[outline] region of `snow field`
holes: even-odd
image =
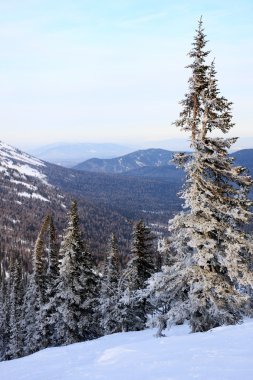
[[[247,320],[241,325],[221,327],[205,333],[190,334],[187,325],[173,327],[164,338],[154,338],[155,330],[147,330],[139,332],[120,333],[107,336],[91,341],[71,345],[63,347],[45,349],[28,357],[0,363],[0,380],[7,380],[194,380],[253,380],[253,320]]]

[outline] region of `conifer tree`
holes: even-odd
[[[47,347],[46,326],[44,307],[46,299],[46,258],[44,242],[45,234],[49,224],[49,217],[47,216],[44,220],[36,241],[33,256],[33,271],[28,279],[23,310],[23,317],[26,331],[25,332],[25,353],[27,354],[35,352],[43,348]]]
[[[169,310],[170,300],[171,302],[170,294],[166,290],[167,284],[163,281],[168,278],[163,273],[164,268],[167,268],[167,270],[173,266],[177,261],[175,250],[172,249],[172,243],[170,239],[164,239],[160,242],[160,246],[159,248],[161,260],[161,265],[159,269],[147,282],[153,285],[151,287],[150,284],[148,290],[144,288],[143,295],[147,297],[149,303],[152,305],[153,311],[147,324],[153,327],[157,324],[157,318],[161,326],[158,334],[162,335],[162,331],[166,326],[166,322],[167,318],[166,315]],[[149,290],[152,288],[152,291]],[[176,322],[179,323],[179,320]]]
[[[101,325],[102,328],[105,335],[121,331],[121,321],[120,314],[121,316],[119,301],[119,286],[120,272],[119,255],[118,246],[116,238],[114,234],[112,234],[109,244],[103,275],[100,294]]]
[[[252,202],[247,198],[252,182],[243,167],[233,166],[233,160],[229,155],[228,151],[236,139],[221,137],[212,137],[213,130],[226,133],[233,127],[230,102],[220,94],[217,84],[214,61],[209,65],[205,62],[209,52],[205,50],[206,42],[202,21],[200,19],[190,56],[194,62],[188,66],[192,72],[189,82],[189,91],[181,103],[183,108],[179,118],[175,124],[183,130],[190,132],[193,154],[177,154],[174,161],[186,171],[186,182],[182,195],[185,202],[185,210],[177,215],[170,223],[170,228],[173,244],[176,254],[176,262],[171,266],[165,266],[162,272],[155,275],[149,283],[148,291],[154,296],[164,298],[168,303],[170,309],[166,316],[159,319],[161,332],[167,320],[169,325],[184,320],[188,320],[193,332],[204,331],[220,325],[237,323],[245,312],[245,305],[247,301],[247,294],[242,290],[248,285],[252,286],[253,282],[248,259],[252,262],[252,241],[243,230],[243,226],[250,221]]]
[[[141,220],[134,225],[132,247],[132,257],[128,263],[125,271],[123,274],[124,294],[121,301],[124,305],[124,330],[128,331],[141,330],[145,327],[147,319],[147,314],[150,310],[150,306],[145,296],[141,297],[141,290],[144,289],[146,282],[156,270],[156,254],[154,248],[154,238],[149,228],[145,226],[144,222]]]
[[[10,316],[9,325],[9,338],[6,350],[5,356],[5,360],[13,359],[22,356],[23,352],[23,345],[22,322],[22,311],[24,291],[23,287],[22,268],[22,263],[17,259],[13,263],[11,268],[9,281],[10,283],[9,288],[10,290],[8,304]]]
[[[9,338],[8,308],[7,299],[7,282],[4,274],[2,270],[2,267],[0,267],[0,361],[5,359],[5,357],[6,349]]]
[[[73,201],[69,215],[68,227],[65,233],[62,244],[60,254],[62,258],[60,266],[60,277],[54,302],[56,312],[54,316],[54,320],[56,325],[56,344],[69,344],[94,338],[99,335],[99,324],[97,311],[98,307],[98,277],[94,270],[92,257],[81,237],[77,207],[77,203]]]
[[[56,232],[52,216],[48,216],[48,227],[47,232],[48,236],[47,249],[47,262],[46,283],[45,302],[43,310],[43,319],[45,334],[45,339],[48,346],[54,345],[54,338],[56,325],[53,316],[56,313],[54,299],[56,295],[57,287],[59,283],[59,255],[57,243]]]
[[[50,216],[46,216],[43,223],[37,239],[35,244],[34,255],[34,272],[33,270],[36,285],[39,293],[39,299],[40,297],[42,303],[46,302],[45,301],[46,293],[46,287],[47,283],[46,279],[47,269],[48,264],[45,251],[45,235],[48,229],[48,227],[50,223]]]
[[[47,287],[50,289],[54,286],[55,282],[59,275],[59,257],[57,243],[56,232],[52,216],[49,216],[48,225],[48,259],[47,280]]]
[[[24,334],[24,354],[28,355],[35,352],[41,348],[39,343],[41,339],[40,331],[40,327],[38,317],[40,314],[41,306],[39,298],[37,296],[37,289],[35,281],[33,274],[29,274],[27,280],[25,291],[24,303],[22,311],[22,315]]]

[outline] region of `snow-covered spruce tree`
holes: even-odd
[[[104,267],[103,276],[101,283],[100,297],[99,304],[100,302],[101,320],[101,325],[103,332],[105,335],[121,331],[122,328],[121,323],[121,312],[119,300],[120,295],[119,292],[120,267],[118,246],[116,238],[114,234],[112,234],[108,247],[108,251]]]
[[[8,306],[10,315],[9,320],[9,335],[8,344],[6,345],[5,360],[8,360],[16,358],[21,357],[23,353],[22,313],[23,300],[24,294],[23,280],[22,271],[22,264],[20,260],[16,259],[12,264],[12,267],[10,271],[9,283],[10,283],[9,289],[10,289]]]
[[[98,304],[98,283],[99,279],[94,270],[93,259],[81,237],[77,207],[77,203],[73,201],[69,215],[69,222],[63,240],[60,252],[61,259],[59,284],[58,285],[54,301],[56,313],[51,317],[56,329],[55,344],[60,345],[65,345],[95,338],[99,335]]]
[[[183,130],[190,132],[193,153],[189,155],[177,154],[174,161],[186,171],[186,181],[182,196],[185,201],[184,211],[175,216],[169,224],[177,261],[171,266],[164,266],[163,271],[157,274],[149,281],[148,290],[151,298],[159,298],[168,303],[169,309],[167,314],[158,318],[159,334],[166,325],[188,320],[193,332],[204,331],[220,325],[237,323],[245,312],[247,297],[244,287],[253,286],[252,273],[248,267],[252,259],[252,241],[243,230],[243,226],[248,222],[251,216],[250,208],[253,203],[247,198],[252,181],[243,168],[233,166],[233,160],[227,152],[236,139],[212,137],[212,132],[218,131],[224,133],[228,132],[232,127],[231,103],[220,94],[216,83],[214,61],[209,65],[205,62],[209,52],[205,50],[206,41],[201,19],[189,56],[194,60],[188,67],[193,71],[189,81],[189,91],[181,103],[183,108],[179,118],[175,124]]]
[[[172,248],[172,243],[170,239],[171,238],[163,238],[159,240],[159,244],[158,249],[160,256],[159,260],[160,262],[158,268],[159,269],[161,270],[162,266],[166,265],[169,266],[170,266],[174,264],[176,259],[175,256],[175,252]]]
[[[59,256],[57,243],[56,232],[52,216],[49,216],[48,223],[48,245],[47,252],[48,260],[46,279],[47,284],[47,288],[51,289],[54,286],[55,282],[59,275]]]
[[[153,310],[147,325],[154,327],[157,323],[157,317],[161,325],[162,329],[166,328],[166,318],[165,314],[169,311],[169,307],[171,299],[171,294],[163,290],[167,285],[166,283],[168,279],[164,274],[164,270],[168,271],[177,261],[177,259],[175,251],[172,247],[172,243],[170,239],[162,239],[158,248],[160,253],[160,257],[161,265],[157,272],[148,280],[149,285],[148,289],[143,289],[143,295],[147,298],[149,303],[153,306]],[[177,323],[182,322],[178,320]]]
[[[5,359],[5,354],[7,345],[9,338],[9,320],[8,305],[9,307],[8,300],[7,283],[5,275],[2,270],[2,267],[0,267],[0,361]]]
[[[37,288],[38,294],[41,301],[44,305],[45,302],[47,283],[46,277],[47,273],[48,262],[47,257],[45,250],[45,235],[48,229],[50,222],[50,216],[46,216],[43,223],[37,239],[35,244],[34,255],[34,268],[33,272],[35,281]]]
[[[47,216],[44,220],[36,241],[33,256],[33,272],[28,278],[23,310],[23,317],[25,329],[25,341],[24,339],[25,354],[30,354],[48,346],[46,335],[46,322],[44,318],[44,309],[46,293],[46,257],[44,243],[44,239],[49,223],[49,217]]]
[[[47,264],[46,281],[45,300],[43,310],[43,322],[45,327],[45,331],[47,344],[49,346],[54,344],[54,338],[55,326],[53,322],[53,314],[56,312],[55,307],[54,300],[56,293],[57,288],[59,281],[59,253],[56,236],[56,232],[52,216],[48,216],[47,243]]]
[[[133,234],[132,249],[131,253],[132,257],[129,261],[121,279],[124,289],[123,295],[120,301],[122,305],[123,327],[124,331],[132,331],[144,329],[147,321],[147,313],[150,312],[150,305],[145,296],[144,297],[140,296],[141,292],[140,291],[145,287],[145,283],[156,270],[156,253],[154,247],[154,237],[152,234],[150,229],[146,226],[142,220],[134,224]]]
[[[40,314],[42,307],[41,301],[38,297],[38,292],[34,276],[33,274],[29,274],[27,280],[25,291],[24,303],[22,312],[22,316],[24,333],[24,354],[28,355],[37,351],[42,348],[41,341],[41,327],[40,329],[41,321]]]

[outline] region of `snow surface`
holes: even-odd
[[[50,202],[49,200],[38,193],[33,193],[21,192],[16,194],[21,197],[32,198],[38,199],[45,202]]]
[[[35,186],[25,182],[12,179],[9,181],[15,184],[20,185],[21,185],[28,188],[28,189],[36,191],[37,190],[38,190],[37,186]]]
[[[45,164],[41,160],[37,159],[10,146],[0,141],[0,171],[12,176],[12,171],[15,169],[24,180],[26,175],[27,176],[35,177],[42,181],[43,183],[47,184],[47,180],[45,175],[39,170],[41,167],[45,167]]]
[[[0,141],[0,146],[1,156],[6,157],[20,161],[24,162],[31,165],[38,166],[45,166],[45,165],[42,161],[27,154],[23,152],[22,152],[15,148],[5,143]]]
[[[166,338],[153,338],[154,330],[147,330],[140,332],[118,333],[95,340],[63,347],[46,349],[24,358],[0,363],[0,380],[189,380],[193,379],[204,380],[253,380],[253,320],[246,320],[242,325],[221,327],[205,333],[190,334],[187,325],[173,327],[167,334]]]

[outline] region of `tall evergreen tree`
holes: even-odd
[[[47,216],[44,220],[36,241],[33,256],[33,271],[28,279],[23,310],[23,317],[26,331],[25,332],[25,353],[27,354],[35,352],[40,349],[47,347],[46,326],[44,307],[46,299],[46,269],[47,265],[46,260],[46,256],[44,242],[45,234],[48,228],[49,222],[49,217]]]
[[[189,91],[182,102],[183,109],[175,125],[186,131],[190,131],[193,151],[192,155],[177,154],[174,161],[186,171],[186,182],[182,197],[185,201],[185,210],[177,215],[169,224],[177,260],[172,266],[165,266],[162,272],[155,275],[149,285],[149,292],[167,300],[170,309],[165,317],[159,319],[162,329],[166,318],[169,325],[182,320],[188,320],[193,331],[204,331],[220,325],[237,323],[244,313],[247,296],[242,289],[253,282],[248,259],[252,257],[252,242],[242,228],[249,220],[251,216],[250,208],[252,203],[248,198],[248,193],[252,183],[244,168],[233,166],[233,160],[227,152],[236,139],[212,137],[211,132],[216,131],[227,133],[232,127],[231,103],[219,93],[215,76],[214,60],[210,65],[205,64],[209,52],[205,50],[206,42],[202,21],[200,19],[190,56],[194,62],[188,66],[192,72],[189,82]]]
[[[150,306],[145,297],[140,297],[140,292],[145,286],[146,282],[156,270],[156,263],[157,259],[155,250],[154,249],[154,237],[152,234],[150,229],[146,226],[142,220],[134,224],[132,246],[132,257],[128,263],[125,272],[123,273],[124,293],[121,301],[124,305],[124,329],[128,331],[131,330],[140,330],[146,327],[147,314],[150,310]]]
[[[99,323],[97,314],[98,304],[98,275],[94,272],[93,259],[82,239],[79,224],[79,220],[77,210],[77,203],[73,201],[69,215],[69,220],[68,227],[64,236],[60,254],[62,258],[60,266],[60,277],[56,295],[54,300],[56,312],[54,318],[56,325],[56,335],[55,339],[57,344],[67,344],[95,338],[99,333]]]
[[[52,216],[49,216],[48,221],[48,227],[47,234],[48,232],[47,241],[47,263],[46,282],[45,301],[43,311],[43,320],[45,332],[45,339],[48,346],[54,345],[54,338],[56,326],[53,316],[56,313],[54,300],[56,295],[57,287],[59,283],[59,249],[58,251],[56,232]]]
[[[52,287],[59,275],[59,254],[58,249],[56,232],[54,223],[53,218],[50,214],[46,219],[47,220],[46,229],[46,238],[44,242],[46,246],[45,251],[46,249],[46,287],[48,288],[52,288]]]
[[[119,302],[119,286],[120,272],[119,255],[118,246],[116,238],[114,234],[112,234],[109,244],[108,251],[104,268],[101,288],[100,295],[101,324],[104,334],[109,334],[121,331],[121,312]]]
[[[48,229],[50,222],[50,216],[46,216],[43,223],[37,239],[35,244],[34,253],[34,265],[33,272],[35,281],[41,302],[44,303],[46,295],[46,288],[47,282],[46,278],[47,274],[47,267],[49,267],[47,257],[45,250],[45,235]]]
[[[8,300],[7,283],[5,275],[3,272],[2,267],[0,267],[0,361],[5,359],[6,348],[9,340],[9,325]]]
[[[13,263],[11,268],[9,281],[10,283],[9,288],[10,290],[8,304],[10,316],[9,325],[9,338],[8,343],[6,348],[5,359],[13,359],[22,356],[23,352],[22,315],[22,310],[24,293],[22,271],[22,263],[17,259]]]

